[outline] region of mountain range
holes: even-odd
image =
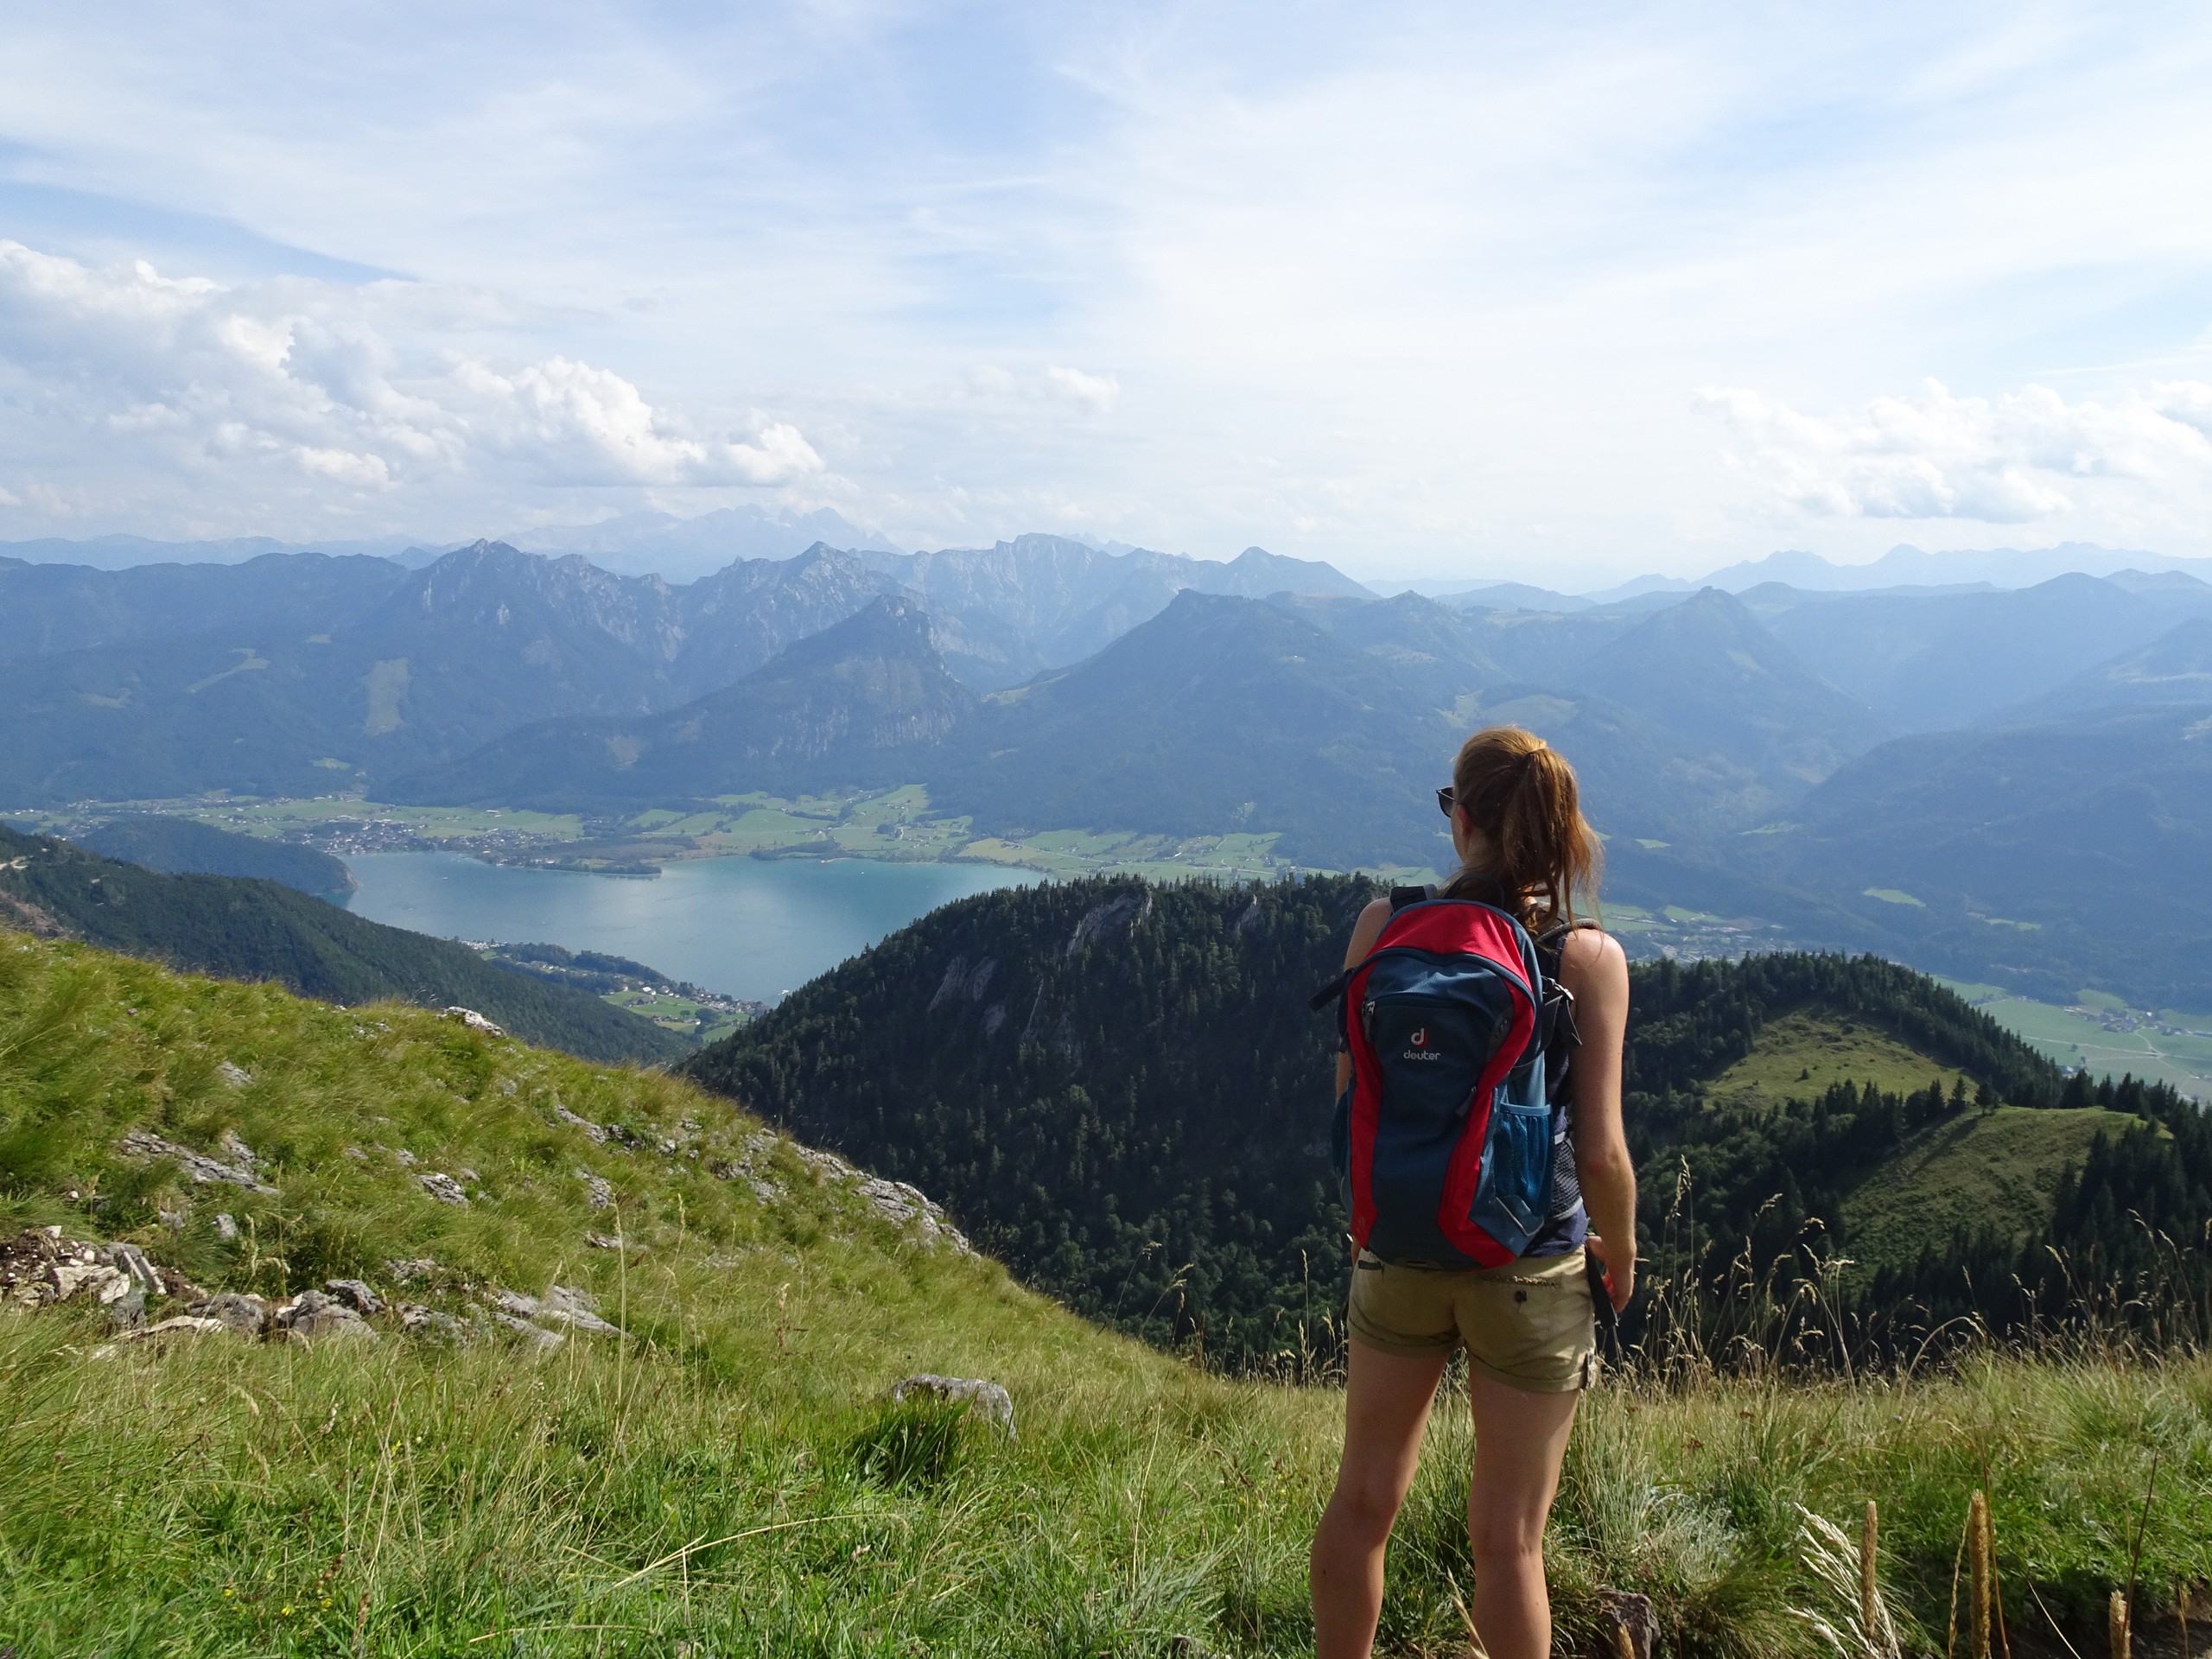
[[[385,561],[268,555],[241,566],[149,566],[118,573],[16,562],[0,568],[1,798],[16,807],[80,799],[153,799],[213,789],[302,795],[349,784],[377,789],[395,777],[454,760],[525,723],[561,716],[618,717],[664,711],[734,683],[788,646],[905,588],[902,573],[938,590],[931,627],[948,668],[974,686],[994,689],[1073,660],[1074,642],[1107,639],[1154,613],[1185,586],[1244,592],[1300,580],[1354,588],[1341,574],[1251,551],[1230,564],[1105,552],[1041,536],[992,549],[907,556],[811,547],[791,559],[737,561],[686,587],[607,572],[577,554],[546,558],[482,541],[413,572]],[[1033,568],[1039,578],[1025,588],[1010,573]]]
[[[2065,574],[2029,588],[1834,593],[1762,580],[1740,593],[1649,591],[1564,609],[1480,603],[1487,592],[1378,599],[1333,569],[1251,550],[1216,563],[1033,535],[983,548],[920,553],[816,544],[787,559],[740,559],[685,587],[480,542],[417,569],[363,556],[264,556],[236,566],[149,566],[124,572],[0,563],[0,800],[12,805],[158,799],[213,790],[302,796],[354,786],[386,800],[533,806],[613,816],[732,794],[925,785],[934,810],[1001,836],[1048,829],[1272,836],[1278,856],[1318,868],[1442,864],[1449,855],[1429,793],[1466,729],[1510,721],[1541,733],[1577,762],[1623,898],[1778,926],[1790,938],[1881,949],[1974,977],[2212,1006],[2197,952],[2212,901],[2190,833],[2202,713],[2212,713],[2212,587],[2178,569]],[[2154,928],[2121,929],[2110,893],[2123,886],[2163,895]]]

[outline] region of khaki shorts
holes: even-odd
[[[1354,1338],[1384,1353],[1413,1357],[1445,1357],[1464,1345],[1471,1367],[1510,1387],[1531,1393],[1570,1392],[1591,1387],[1597,1378],[1594,1309],[1581,1249],[1563,1255],[1525,1259],[1496,1269],[1459,1271],[1389,1264],[1363,1250],[1355,1262],[1348,1319]]]

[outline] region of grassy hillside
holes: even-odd
[[[1937,1248],[1956,1234],[1995,1227],[2022,1241],[2049,1215],[2065,1172],[2081,1167],[2098,1135],[2116,1141],[2140,1121],[2101,1108],[2044,1109],[1999,1107],[1956,1116],[1918,1131],[1846,1197],[1838,1220],[1853,1256],[1869,1268],[1909,1266],[1924,1249]]]
[[[585,992],[551,983],[490,963],[463,945],[373,923],[274,881],[199,874],[166,874],[101,856],[51,837],[22,836],[0,825],[0,923],[69,934],[113,949],[236,979],[276,981],[306,995],[346,1004],[397,998],[431,1007],[466,1006],[524,1037],[596,1059],[667,1061],[691,1052],[689,1041]]]
[[[1767,1022],[1758,1034],[1753,1049],[1705,1084],[1706,1098],[1717,1103],[1779,1104],[1789,1098],[1813,1098],[1840,1081],[1872,1084],[1889,1092],[1909,1092],[1935,1083],[1948,1094],[1967,1074],[1929,1058],[1880,1027],[1819,1009],[1798,1009]]]
[[[51,941],[0,935],[0,1229],[52,1222],[78,1236],[129,1239],[208,1287],[282,1294],[343,1272],[476,1325],[494,1288],[542,1297],[556,1283],[588,1293],[618,1333],[543,1340],[499,1326],[460,1346],[405,1336],[385,1317],[373,1342],[306,1346],[204,1336],[120,1342],[95,1308],[0,1315],[0,1638],[22,1656],[278,1654],[867,1656],[1291,1656],[1306,1649],[1303,1550],[1333,1469],[1339,1395],[1208,1376],[1083,1324],[980,1261],[877,1211],[852,1179],[677,1079],[591,1066],[397,1005],[344,1011]],[[1669,1656],[1809,1656],[1822,1650],[1796,1611],[1840,1611],[1799,1560],[1797,1503],[1848,1524],[1869,1495],[1883,1503],[1886,1588],[1919,1649],[1938,1645],[1966,1493],[1988,1478],[2013,1638],[2031,1651],[2039,1597],[2082,1643],[2127,1567],[2151,1460],[2161,1470],[2140,1553],[2144,1622],[2212,1572],[2212,1371],[2085,1355],[2063,1363],[1994,1358],[1904,1387],[1743,1382],[1593,1395],[1570,1456],[1550,1557],[1566,1651],[1599,1653],[1600,1585],[1652,1594]],[[1467,1430],[1446,1400],[1395,1549],[1384,1646],[1400,1656],[1455,1651]],[[1017,1439],[931,1409],[889,1408],[886,1385],[918,1368],[999,1380],[1014,1399]],[[226,1134],[244,1141],[269,1192],[194,1184],[115,1150],[134,1128],[226,1157]],[[428,1198],[423,1172],[468,1175],[466,1207]],[[404,1283],[387,1263],[410,1257],[438,1267]]]

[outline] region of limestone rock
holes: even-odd
[[[542,1299],[495,1287],[487,1290],[484,1297],[501,1321],[549,1321],[593,1334],[620,1336],[620,1329],[596,1314],[594,1300],[580,1289],[555,1284]]]
[[[610,1140],[610,1133],[605,1127],[584,1118],[564,1107],[556,1104],[554,1108],[555,1116],[559,1120],[580,1129],[595,1144],[605,1144]]]
[[[532,1323],[527,1319],[503,1313],[495,1313],[491,1316],[493,1322],[542,1351],[559,1347],[567,1340],[563,1334]]]
[[[438,1173],[430,1173],[419,1177],[420,1183],[426,1194],[435,1200],[454,1205],[466,1207],[469,1202],[462,1185],[452,1176]]]
[[[1152,899],[1149,889],[1124,894],[1090,909],[1080,919],[1065,948],[1065,957],[1071,961],[1092,945],[1125,938],[1150,914]]]
[[[242,1338],[257,1341],[268,1332],[271,1306],[262,1297],[248,1294],[219,1293],[188,1304],[188,1313],[204,1320],[211,1319]]]
[[[252,1169],[251,1153],[243,1162],[230,1164],[179,1145],[142,1128],[124,1134],[119,1144],[121,1152],[146,1160],[168,1160],[175,1162],[188,1178],[196,1184],[229,1184],[264,1194],[276,1194],[277,1189],[261,1181]],[[234,1135],[226,1136],[226,1151],[232,1146],[244,1149]]]
[[[414,1303],[398,1303],[394,1310],[403,1329],[409,1334],[462,1344],[468,1340],[471,1333],[468,1326],[447,1313]]]
[[[113,1306],[137,1292],[131,1274],[102,1260],[102,1247],[64,1237],[59,1226],[27,1229],[0,1247],[0,1299],[34,1308],[79,1299],[103,1306]]]
[[[167,1294],[162,1276],[138,1247],[126,1243],[114,1243],[101,1248],[100,1255],[104,1262],[126,1274],[134,1287],[144,1294],[158,1296]]]
[[[587,1292],[556,1284],[550,1287],[540,1304],[540,1316],[570,1326],[596,1335],[621,1335],[619,1328],[598,1315],[594,1300]]]
[[[498,1038],[505,1036],[504,1029],[478,1012],[459,1006],[452,1006],[442,1010],[445,1017],[457,1021],[471,1030],[489,1037]]]
[[[354,1310],[335,1299],[308,1290],[276,1308],[271,1317],[272,1332],[289,1340],[307,1343],[376,1341],[376,1332]]]
[[[251,1083],[251,1074],[232,1061],[226,1059],[219,1063],[216,1071],[218,1077],[231,1088],[242,1088]]]
[[[374,1318],[384,1312],[385,1304],[371,1287],[359,1279],[333,1279],[326,1281],[323,1291],[365,1317]]]
[[[147,1326],[122,1332],[119,1339],[125,1341],[163,1340],[173,1338],[219,1333],[230,1328],[224,1320],[218,1318],[187,1314],[175,1316]]]
[[[906,1377],[893,1387],[890,1395],[894,1403],[920,1393],[947,1402],[965,1403],[969,1414],[981,1416],[995,1424],[1011,1438],[1015,1434],[1014,1415],[1010,1396],[1002,1386],[988,1380],[950,1377],[931,1374],[920,1374]]]
[[[925,1248],[933,1248],[942,1239],[963,1255],[973,1254],[972,1247],[963,1233],[950,1224],[941,1207],[910,1184],[869,1177],[861,1181],[858,1191],[886,1220],[917,1233]]]
[[[614,1201],[613,1189],[605,1179],[580,1166],[574,1171],[575,1177],[585,1185],[587,1202],[594,1210],[602,1210],[613,1207]]]

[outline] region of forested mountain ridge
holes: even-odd
[[[219,978],[281,983],[302,995],[346,1005],[395,998],[436,1009],[456,1005],[472,1008],[522,1038],[591,1060],[667,1062],[692,1052],[692,1044],[598,998],[487,963],[465,945],[373,923],[273,880],[205,874],[168,874],[108,858],[52,837],[23,836],[0,824],[0,925],[47,936],[60,936]]]
[[[89,851],[167,874],[197,874],[272,880],[305,893],[329,899],[351,893],[358,885],[345,862],[323,851],[301,844],[238,834],[191,819],[173,816],[123,815],[69,837]]]
[[[1378,890],[1361,878],[1312,877],[1247,888],[1103,880],[993,893],[947,906],[794,994],[769,1015],[687,1063],[698,1080],[874,1169],[934,1192],[983,1245],[1079,1313],[1239,1363],[1326,1345],[1344,1284],[1343,1218],[1326,1147],[1334,1028],[1306,996],[1336,971],[1356,913]],[[2133,1124],[2148,1132],[2183,1109],[2167,1091],[2088,1094],[1980,1013],[1919,975],[1872,958],[1783,955],[1737,963],[1635,969],[1627,1083],[1630,1135],[1646,1179],[1641,1224],[1656,1253],[1680,1189],[1710,1259],[1684,1270],[1718,1273],[1755,1231],[1764,1262],[1794,1262],[1803,1228],[1816,1215],[1847,1246],[1851,1206],[1876,1177],[1924,1151],[1923,1183],[1948,1182],[1961,1158],[1925,1137],[1983,1123],[2012,1136],[2017,1174],[1983,1224],[2009,1260],[2055,1224],[2066,1167]],[[2142,1182],[2212,1185],[2192,1142],[2153,1135]],[[1914,1221],[1936,1248],[1926,1274],[1885,1290],[1893,1306],[1946,1294],[1953,1231]]]
[[[975,707],[976,696],[950,676],[931,641],[931,621],[909,596],[887,596],[830,627],[802,639],[735,684],[676,709],[628,721],[569,718],[525,726],[460,760],[395,781],[389,792],[400,802],[606,810],[757,790],[793,796],[826,788],[893,785],[905,779]]]

